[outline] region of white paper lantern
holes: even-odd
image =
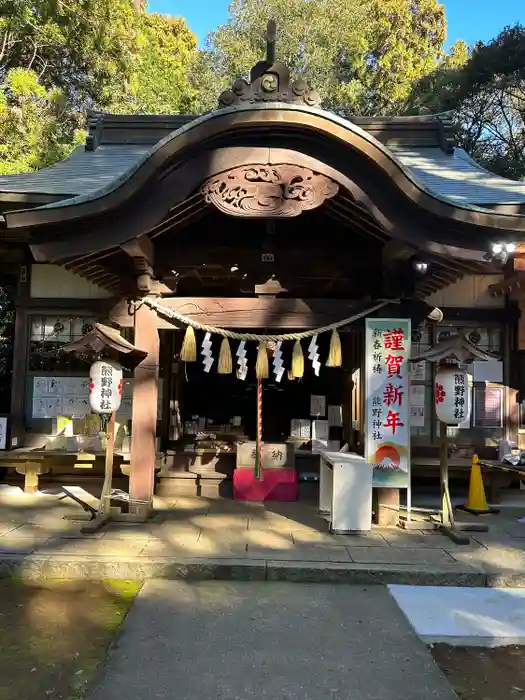
[[[456,426],[464,422],[470,418],[471,406],[471,399],[469,387],[469,378],[467,372],[454,365],[440,367],[437,372],[435,379],[434,397],[436,414],[438,419],[444,423],[451,426]]]
[[[121,403],[123,383],[123,375],[122,368],[118,363],[110,361],[97,361],[90,367],[90,405],[92,410],[98,414],[110,414],[118,411]]]

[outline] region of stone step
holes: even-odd
[[[0,578],[19,577],[24,579],[57,578],[67,578],[93,580],[114,579],[135,579],[162,578],[176,580],[244,580],[339,583],[359,585],[386,585],[391,584],[429,586],[504,587],[525,587],[525,574],[521,571],[486,572],[458,565],[436,566],[422,566],[391,564],[364,564],[352,563],[255,560],[227,558],[157,558],[135,557],[116,558],[106,556],[18,555],[0,554]]]
[[[157,479],[156,495],[163,497],[186,496],[197,496],[209,498],[232,498],[233,494],[233,490],[232,481],[224,475],[220,474],[205,474],[200,475],[189,473],[183,473],[179,474],[173,474],[168,477],[162,476]]]

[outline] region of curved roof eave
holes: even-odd
[[[401,161],[395,154],[371,135],[355,124],[334,114],[317,108],[279,103],[234,106],[215,111],[197,118],[173,132],[159,142],[138,160],[116,180],[93,192],[31,209],[6,212],[7,228],[30,227],[73,220],[102,213],[119,204],[143,185],[166,160],[184,149],[202,147],[203,140],[234,128],[259,126],[267,128],[272,124],[285,124],[291,128],[309,127],[341,141],[354,150],[360,151],[372,159],[414,203],[440,216],[460,222],[503,230],[525,232],[525,216],[492,211],[478,206],[458,202],[434,192],[423,184]]]

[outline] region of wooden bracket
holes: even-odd
[[[154,246],[150,238],[144,235],[124,243],[119,247],[132,259],[133,265],[133,269],[136,275],[136,279],[137,289],[142,293],[150,293],[152,289],[152,284],[154,281]]]
[[[289,291],[282,286],[279,280],[274,278],[270,278],[263,284],[259,285],[255,285],[254,289],[255,293],[258,297],[275,298],[281,293]]]
[[[133,239],[124,243],[120,246],[123,251],[133,259],[141,259],[143,260],[152,267],[154,263],[154,246],[150,238],[144,235]]]

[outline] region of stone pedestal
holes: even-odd
[[[379,488],[375,490],[375,498],[376,520],[378,525],[382,527],[395,527],[399,522],[400,490],[395,488]]]

